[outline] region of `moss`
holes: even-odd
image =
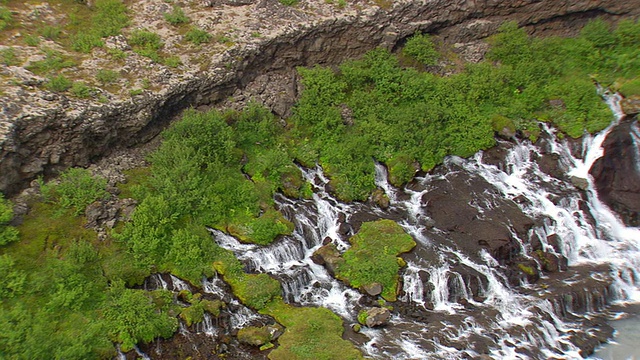
[[[640,95],[640,76],[630,80],[623,80],[619,81],[618,90],[624,97],[629,97],[635,95]]]
[[[261,245],[268,245],[280,235],[288,235],[292,233],[294,229],[294,225],[289,221],[278,211],[272,208],[268,208],[260,217],[247,219],[246,217],[242,217],[235,219],[227,226],[227,231],[232,235],[238,238],[241,242],[248,243],[253,243]]]
[[[271,301],[280,297],[281,293],[280,283],[266,274],[246,274],[242,269],[242,264],[230,253],[223,261],[219,261],[214,263],[215,270],[223,275],[223,279],[231,286],[233,292],[240,300],[244,304],[252,308],[259,310],[265,307]]]
[[[413,165],[414,159],[407,155],[401,154],[388,161],[387,163],[389,170],[389,182],[395,186],[400,187],[409,181],[414,177],[416,170]]]
[[[358,314],[357,319],[359,324],[365,325],[367,320],[368,316],[367,312],[365,310],[361,310]]]
[[[286,304],[279,299],[268,304],[261,312],[274,317],[278,322],[286,327],[285,332],[278,338],[279,346],[268,355],[270,360],[295,360],[299,359],[322,360],[347,360],[363,359],[362,355],[351,342],[342,338],[342,334],[344,330],[341,318],[326,308],[296,307]]]
[[[347,282],[354,288],[359,288],[364,285],[378,283],[383,286],[382,297],[389,301],[395,301],[398,282],[400,265],[397,260],[397,256],[412,249],[417,244],[398,224],[391,220],[384,219],[373,222],[363,223],[358,233],[349,240],[352,245],[343,255],[345,262],[336,268],[336,277]]]
[[[530,266],[525,265],[521,263],[520,263],[517,265],[520,270],[527,275],[532,276],[536,274],[536,273],[535,269]]]
[[[266,344],[271,341],[271,336],[269,330],[267,326],[258,327],[254,326],[249,326],[239,330],[237,336],[238,340],[242,343],[255,346],[261,346]]]

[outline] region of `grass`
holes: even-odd
[[[344,262],[336,268],[336,277],[347,282],[353,287],[357,288],[375,283],[381,284],[383,288],[381,296],[388,301],[396,301],[396,293],[398,284],[400,265],[398,258],[400,254],[410,251],[416,244],[412,238],[394,221],[385,219],[372,222],[363,223],[358,233],[348,240],[353,246],[343,254]]]

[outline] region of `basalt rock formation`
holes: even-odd
[[[622,217],[623,221],[629,226],[640,226],[640,128],[636,119],[629,119],[623,121],[609,133],[603,144],[604,154],[593,166],[590,170],[601,200]]]
[[[416,31],[438,33],[448,42],[463,42],[476,40],[492,34],[503,21],[514,20],[534,33],[576,32],[575,27],[596,16],[604,16],[613,21],[623,17],[637,17],[640,12],[640,0],[623,1],[594,0],[444,1],[401,1],[390,4],[350,3],[345,9],[323,2],[303,2],[295,7],[286,7],[274,0],[256,2],[236,2],[232,4],[212,2],[192,2],[189,14],[194,22],[202,23],[245,11],[246,22],[259,29],[261,24],[272,31],[264,36],[252,37],[252,27],[238,24],[239,32],[243,32],[235,46],[220,54],[210,55],[209,67],[185,66],[175,70],[155,63],[143,68],[150,72],[144,76],[158,80],[158,89],[144,91],[140,94],[122,97],[100,90],[104,94],[102,103],[95,99],[83,100],[49,92],[35,86],[44,81],[27,70],[13,66],[1,66],[3,76],[11,78],[0,102],[0,191],[10,195],[16,193],[39,175],[51,175],[71,166],[86,166],[116,149],[129,147],[149,141],[184,108],[218,104],[232,95],[241,104],[252,98],[264,103],[280,116],[287,114],[297,95],[295,66],[334,65],[379,46],[393,49]],[[166,5],[158,1],[140,0],[135,3],[146,10],[134,13],[133,23],[145,25],[143,16]],[[98,49],[78,67],[77,72],[90,74],[104,50]],[[126,64],[134,77],[141,66]],[[204,46],[199,56],[209,56]]]

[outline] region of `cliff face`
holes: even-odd
[[[416,31],[439,33],[448,42],[472,41],[492,34],[503,21],[514,20],[537,34],[564,31],[595,16],[605,16],[612,20],[624,17],[637,17],[640,12],[640,0],[621,1],[599,0],[564,0],[478,1],[466,0],[400,1],[385,9],[372,4],[349,4],[348,8],[337,11],[335,6],[323,2],[286,7],[273,0],[264,0],[256,3],[230,4],[193,3],[189,14],[194,22],[244,11],[247,23],[261,23],[273,30],[262,36],[248,36],[252,26],[241,27],[238,32],[246,32],[234,46],[214,55],[204,46],[198,56],[209,56],[206,65],[190,66],[188,60],[178,70],[152,64],[145,68],[145,76],[161,79],[153,91],[145,90],[140,94],[128,96],[112,96],[105,91],[107,103],[91,100],[83,100],[41,90],[32,84],[43,81],[26,70],[3,65],[2,74],[14,77],[0,101],[0,190],[6,194],[14,194],[37,176],[53,174],[70,166],[84,166],[118,148],[133,146],[147,141],[157,134],[175,115],[185,108],[218,104],[233,94],[239,102],[254,98],[270,107],[279,115],[286,114],[297,96],[295,66],[334,65],[379,46],[392,49]],[[76,68],[78,74],[89,73],[104,51],[98,48]],[[132,13],[134,24],[144,24],[143,12]],[[134,10],[137,4],[148,6],[156,0],[140,0],[128,5]],[[122,69],[136,78],[136,67],[127,65]]]

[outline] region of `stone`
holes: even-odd
[[[341,256],[334,243],[330,243],[321,247],[312,255],[312,259],[315,263],[320,265],[324,265],[327,270],[334,276],[337,267],[344,263],[344,260]]]
[[[621,108],[624,114],[628,116],[632,116],[636,115],[640,113],[640,95],[631,95],[631,96],[624,99],[620,102]]]
[[[381,294],[383,289],[382,285],[376,282],[371,284],[363,285],[361,288],[362,291],[367,294],[372,296],[376,296]]]
[[[373,192],[371,196],[372,201],[382,209],[386,209],[390,206],[390,202],[388,197],[382,189],[378,188],[373,191]]]
[[[388,309],[380,307],[374,307],[366,310],[366,316],[365,325],[368,327],[377,327],[386,325],[389,321],[391,317],[391,313]]]
[[[599,198],[613,210],[618,213],[627,226],[640,226],[640,171],[637,166],[638,162],[638,146],[633,137],[634,132],[640,134],[640,127],[636,119],[627,119],[619,123],[607,136],[603,143],[604,152],[602,157],[595,162],[589,172],[594,180],[594,185],[598,192]]]
[[[239,330],[237,336],[239,342],[245,344],[258,347],[266,344],[271,341],[271,335],[267,326],[259,327],[253,326],[249,326]]]
[[[581,190],[585,191],[589,188],[589,183],[587,179],[581,177],[575,176],[571,176],[570,180],[572,184],[573,185],[577,188]]]

